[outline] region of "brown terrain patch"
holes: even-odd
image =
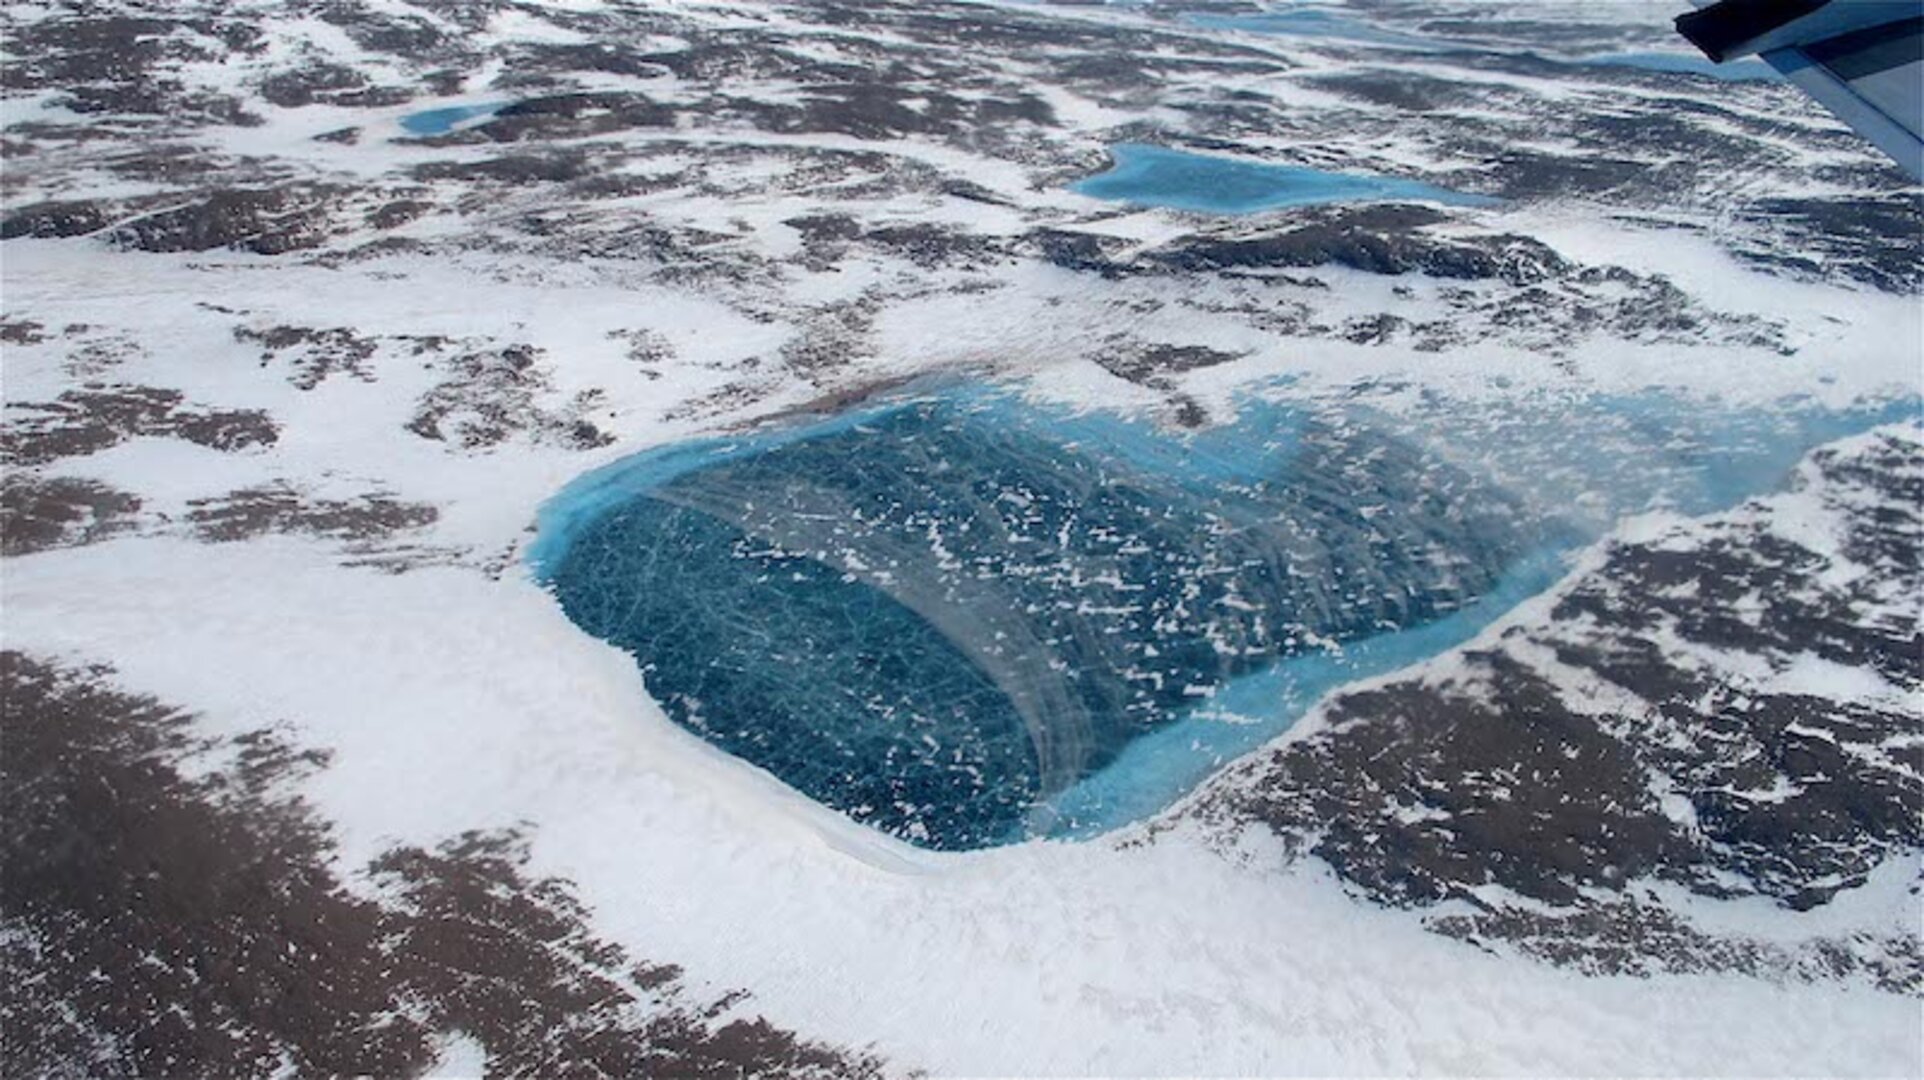
[[[88,200],[59,200],[29,205],[0,218],[0,240],[27,238],[67,238],[89,235],[107,227],[114,220],[115,206],[104,202]]]
[[[186,406],[181,391],[137,386],[91,384],[83,389],[64,392],[53,402],[8,404],[9,421],[0,430],[0,458],[15,466],[43,464],[57,459],[97,452],[139,435],[177,437],[215,450],[230,451],[273,444],[278,438],[278,428],[267,413],[252,409],[228,410]]]
[[[306,533],[348,540],[369,538],[400,530],[424,527],[438,519],[438,508],[428,504],[403,502],[381,493],[362,495],[349,500],[305,499],[301,492],[285,484],[275,483],[237,491],[219,498],[190,501],[188,517],[200,538],[211,543],[244,540],[269,533]]]
[[[538,444],[588,450],[614,441],[585,416],[598,402],[599,391],[586,391],[559,409],[542,406],[537,398],[551,391],[553,383],[539,365],[544,351],[527,345],[462,352],[447,364],[447,378],[423,396],[406,428],[420,437],[468,450],[492,448],[520,434]]]
[[[261,349],[261,361],[264,366],[286,355],[292,367],[289,379],[299,389],[312,390],[333,373],[344,373],[366,382],[374,381],[373,372],[366,366],[377,350],[377,343],[346,328],[313,328],[281,325],[265,329],[238,327],[233,331],[236,342],[258,345]]]
[[[805,317],[800,332],[781,346],[780,356],[785,366],[812,380],[818,380],[823,373],[835,371],[848,365],[852,360],[873,356],[876,350],[872,340],[874,319],[882,306],[881,298],[871,293],[848,301],[839,301],[816,308]]]
[[[69,350],[62,366],[65,372],[77,382],[90,382],[98,380],[113,368],[143,355],[143,351],[137,342],[126,336],[110,334],[79,342]]]
[[[134,526],[128,518],[141,508],[139,498],[91,480],[68,478],[44,478],[15,472],[0,480],[0,555],[16,556],[54,548],[91,543]]]
[[[1801,980],[1863,978],[1883,991],[1924,995],[1924,946],[1916,936],[1860,934],[1788,944],[1707,933],[1658,904],[1625,897],[1560,912],[1539,912],[1510,907],[1434,917],[1425,922],[1431,930],[1475,944],[1503,940],[1528,956],[1595,975],[1638,975],[1734,972],[1769,979],[1787,975]]]
[[[196,538],[209,544],[242,541],[269,534],[301,534],[350,543],[351,565],[372,565],[395,572],[451,558],[449,550],[393,550],[368,544],[399,532],[424,528],[439,519],[438,508],[430,504],[402,501],[380,491],[341,499],[314,499],[287,483],[273,482],[215,497],[190,501],[184,522]],[[168,528],[166,515],[141,515],[142,503],[137,496],[89,479],[37,476],[31,471],[15,471],[0,482],[0,555],[17,556],[56,548],[86,545],[128,533]]]
[[[1510,629],[1489,647],[1461,652],[1450,674],[1420,674],[1337,695],[1324,706],[1326,724],[1308,736],[1253,755],[1209,786],[1194,813],[1228,833],[1272,831],[1290,852],[1316,856],[1359,891],[1382,903],[1421,908],[1452,900],[1470,909],[1425,919],[1433,930],[1477,942],[1501,940],[1529,955],[1593,972],[1732,970],[1785,978],[1852,978],[1913,994],[1924,993],[1924,946],[1913,932],[1875,931],[1787,944],[1698,930],[1644,887],[1663,880],[1708,898],[1763,896],[1792,911],[1808,911],[1865,882],[1877,868],[1924,847],[1924,791],[1915,780],[1924,761],[1913,697],[1924,681],[1917,598],[1924,595],[1924,441],[1889,434],[1810,455],[1798,484],[1821,508],[1812,524],[1839,537],[1838,551],[1814,551],[1774,526],[1777,510],[1751,505],[1648,542],[1610,542],[1600,565],[1568,583],[1547,619]],[[1781,672],[1810,657],[1883,678],[1897,696],[1844,701],[1772,686],[1744,673],[1760,664]],[[1524,900],[1490,899],[1489,885]]]
[[[1469,898],[1474,887],[1492,884],[1553,904],[1575,903],[1586,889],[1619,887],[1626,879],[1667,872],[1691,862],[1694,853],[1657,809],[1632,750],[1560,702],[1556,688],[1501,653],[1473,653],[1465,658],[1476,674],[1461,691],[1409,682],[1342,695],[1330,707],[1330,736],[1288,745],[1258,781],[1236,796],[1241,813],[1285,832],[1317,834],[1312,851],[1373,896],[1399,905]]]
[[[44,325],[36,321],[28,319],[17,319],[6,316],[0,316],[0,344],[28,345],[39,344],[47,339]]]
[[[367,868],[389,899],[373,900],[349,891],[331,869],[330,828],[291,789],[328,759],[266,730],[226,741],[196,735],[189,714],[109,686],[107,669],[62,669],[16,652],[0,653],[0,691],[6,752],[0,759],[0,975],[0,1071],[8,1075],[220,1076],[270,1073],[412,1075],[432,1066],[442,1039],[459,1031],[486,1049],[490,1072],[530,1076],[571,1075],[874,1077],[883,1069],[871,1055],[816,1044],[760,1020],[722,1020],[743,996],[700,1002],[682,991],[679,968],[637,960],[591,932],[588,912],[564,881],[526,876],[524,843],[516,834],[469,833],[434,848],[396,848]],[[211,772],[181,767],[195,757],[231,763]]]
[[[914,375],[899,375],[870,380],[840,389],[831,390],[800,404],[779,410],[764,420],[757,420],[754,426],[802,417],[827,417],[865,405],[915,385],[923,377]]]
[[[175,205],[120,222],[106,236],[119,247],[152,252],[197,252],[224,248],[264,255],[277,255],[321,246],[331,237],[332,215],[345,195],[341,190],[324,185],[297,184],[277,188],[212,190],[187,205]]]
[[[1131,382],[1159,389],[1170,389],[1173,385],[1170,376],[1238,360],[1243,354],[1226,352],[1203,346],[1191,345],[1182,346],[1163,344],[1126,344],[1098,352],[1094,357],[1096,363],[1112,374]]]
[[[1094,361],[1113,375],[1137,384],[1164,392],[1167,398],[1166,413],[1169,421],[1180,428],[1196,429],[1209,423],[1208,411],[1191,396],[1177,391],[1174,377],[1183,373],[1234,361],[1243,355],[1196,345],[1145,344],[1119,340],[1093,355]]]

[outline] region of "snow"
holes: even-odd
[[[1914,693],[1908,695],[1870,668],[1851,668],[1806,651],[1792,657],[1789,665],[1761,680],[1761,688],[1768,693],[1801,694],[1837,702],[1891,704],[1901,703],[1908,698],[1914,710],[1923,704]]]
[[[758,1010],[821,1037],[866,1043],[940,1074],[1213,1072],[1760,1075],[1799,1072],[1893,1073],[1915,1065],[1914,1007],[1902,998],[1821,986],[1786,988],[1722,978],[1595,979],[1503,961],[1426,933],[1399,913],[1360,906],[1311,869],[1282,874],[1239,867],[1176,835],[1149,845],[1038,843],[968,855],[934,856],[863,831],[673,726],[643,694],[626,657],[581,635],[527,581],[432,568],[397,576],[340,571],[314,543],[264,540],[220,552],[175,541],[136,540],[21,559],[9,569],[9,646],[78,660],[111,655],[127,685],[200,708],[210,729],[238,732],[284,717],[298,718],[305,738],[336,751],[332,766],[309,781],[309,795],[341,825],[341,865],[355,867],[392,843],[429,841],[463,829],[537,822],[536,869],[574,879],[597,910],[599,927],[644,955],[672,956],[718,987],[753,986]]]
[[[472,1037],[458,1033],[447,1037],[440,1050],[439,1059],[426,1075],[432,1078],[446,1078],[450,1080],[476,1080],[486,1074],[487,1056],[485,1048]]]

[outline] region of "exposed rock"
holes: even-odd
[[[1565,583],[1546,620],[1513,624],[1496,643],[1376,688],[1341,693],[1325,706],[1318,731],[1255,756],[1212,783],[1196,812],[1231,832],[1254,827],[1277,833],[1291,850],[1317,856],[1367,894],[1399,906],[1461,900],[1484,912],[1435,924],[1458,936],[1515,938],[1531,954],[1604,970],[1761,969],[1802,976],[1835,968],[1915,991],[1920,984],[1917,942],[1890,939],[1872,959],[1846,960],[1706,936],[1638,895],[1645,882],[1668,882],[1711,899],[1760,894],[1799,911],[1824,904],[1889,860],[1924,847],[1924,743],[1913,702],[1924,681],[1919,599],[1924,596],[1924,440],[1899,427],[1812,455],[1793,495],[1671,528],[1650,539],[1612,541],[1600,564]],[[1820,693],[1828,670],[1873,680],[1862,691]],[[1491,898],[1491,887],[1522,899],[1514,906]]]
[[[91,543],[133,526],[128,518],[141,508],[139,498],[95,481],[62,477],[46,478],[15,471],[0,480],[0,555],[17,556],[54,548]]]
[[[256,410],[220,410],[186,405],[180,391],[146,387],[89,385],[86,389],[63,392],[56,401],[44,403],[8,403],[9,418],[0,433],[0,456],[13,465],[38,465],[61,458],[93,453],[139,435],[177,437],[215,450],[232,451],[273,444],[278,438],[278,427],[266,413]]]
[[[0,239],[33,238],[61,238],[87,235],[105,228],[114,218],[108,205],[94,200],[72,200],[40,203],[21,208],[0,220]]]
[[[193,204],[161,210],[120,222],[107,237],[120,246],[154,252],[205,251],[220,248],[232,248],[269,256],[316,247],[326,242],[330,234],[329,216],[340,195],[331,188],[311,185],[284,188],[215,190]]]
[[[378,342],[344,327],[316,328],[281,325],[263,329],[241,326],[233,330],[235,341],[260,345],[263,366],[286,358],[290,368],[289,381],[302,390],[312,390],[332,374],[343,373],[365,382],[375,381],[373,371],[367,366],[377,350]]]
[[[361,90],[368,85],[368,77],[354,69],[331,63],[316,63],[276,73],[263,79],[260,86],[261,96],[271,104],[286,108],[297,108],[323,101],[338,101],[344,92]]]
[[[511,154],[476,162],[429,162],[416,167],[413,171],[414,178],[423,181],[486,181],[515,186],[561,183],[577,180],[589,175],[591,168],[589,156],[581,151],[560,150],[541,154]]]
[[[1469,914],[1433,915],[1424,921],[1431,930],[1489,948],[1499,943],[1531,957],[1594,975],[1647,975],[1735,972],[1766,980],[1860,980],[1889,992],[1924,997],[1924,947],[1916,936],[1902,933],[1851,933],[1786,944],[1765,939],[1708,933],[1655,902],[1629,897],[1599,901],[1592,899],[1564,911],[1544,912],[1506,905]]]
[[[1785,268],[1810,277],[1838,274],[1888,292],[1910,295],[1924,288],[1924,243],[1914,242],[1924,238],[1924,198],[1913,194],[1874,199],[1779,198],[1761,200],[1741,210],[1743,221],[1757,229],[1768,242],[1742,243],[1735,249],[1741,258],[1760,265]],[[1894,237],[1914,240],[1911,244],[1893,244]]]
[[[188,63],[217,63],[233,53],[244,53],[261,47],[261,29],[249,19],[202,12],[167,12],[167,17],[147,17],[82,6],[45,19],[19,21],[8,28],[9,61],[0,75],[0,84],[13,91],[48,90],[61,92],[61,103],[75,112],[163,116],[173,123],[236,123],[251,120],[235,98],[192,88],[166,72]]]
[[[549,391],[549,379],[537,365],[542,352],[521,344],[501,349],[465,352],[446,363],[449,377],[422,398],[407,429],[422,437],[468,450],[491,448],[521,434],[537,443],[585,450],[606,444],[614,438],[585,417],[594,400],[583,396],[558,409],[543,406],[537,399]]]
[[[1388,206],[1329,211],[1312,223],[1243,235],[1186,237],[1148,255],[1151,264],[1184,272],[1271,267],[1311,267],[1332,263],[1372,273],[1389,274],[1420,272],[1442,278],[1467,279],[1496,278],[1513,285],[1526,285],[1569,270],[1566,260],[1544,244],[1522,236],[1499,236],[1446,240],[1429,235],[1421,229],[1445,219],[1436,211],[1417,207]]]
[[[932,268],[950,265],[974,265],[989,257],[995,247],[987,238],[957,229],[934,225],[919,224],[886,226],[863,233],[863,241],[891,253],[901,255],[920,267]]]
[[[44,325],[34,320],[0,316],[0,343],[15,345],[32,345],[39,344],[47,340]]]
[[[592,932],[568,882],[528,875],[526,839],[511,833],[468,833],[433,848],[395,847],[367,868],[391,898],[376,902],[349,891],[335,874],[329,826],[290,789],[329,761],[327,753],[297,747],[271,729],[221,741],[196,735],[191,717],[158,701],[110,688],[106,669],[64,670],[12,651],[0,654],[6,754],[0,756],[0,810],[9,824],[0,849],[0,1066],[9,1075],[251,1075],[287,1068],[314,1073],[412,1075],[434,1065],[442,1039],[458,1031],[485,1049],[489,1070],[515,1075],[609,1075],[875,1077],[882,1071],[874,1057],[818,1044],[743,1013],[743,994],[703,1001],[683,989],[680,967],[637,959]],[[224,758],[233,764],[209,770],[198,763]]]
[[[496,142],[563,139],[597,136],[638,128],[674,128],[676,111],[637,93],[604,92],[551,95],[519,101],[504,107],[474,132]]]
[[[102,334],[79,342],[68,353],[61,367],[68,375],[81,380],[96,380],[113,369],[127,362],[145,356],[145,351],[133,338],[118,334]],[[76,335],[69,333],[65,335],[70,338]]]
[[[1164,388],[1170,385],[1169,376],[1236,360],[1239,355],[1202,346],[1192,345],[1149,344],[1145,345],[1127,345],[1098,352],[1094,358],[1103,368],[1120,377],[1140,384]]]
[[[873,354],[873,344],[869,341],[879,301],[871,296],[845,303],[827,305],[809,314],[804,321],[802,332],[782,346],[781,355],[785,365],[802,372],[827,372],[847,365],[850,361]]]
[[[646,329],[610,331],[607,336],[613,340],[620,340],[627,344],[627,357],[644,375],[652,380],[661,378],[661,367],[673,362],[677,354],[673,343],[657,332]]]
[[[238,491],[219,498],[190,501],[188,519],[200,537],[209,542],[232,542],[270,533],[305,533],[346,540],[364,540],[400,530],[418,529],[433,523],[439,517],[437,509],[429,504],[403,502],[385,494],[369,494],[346,500],[312,498],[285,484],[276,483]]]
[[[1628,879],[1678,872],[1696,853],[1663,816],[1632,750],[1559,700],[1558,688],[1501,654],[1468,654],[1468,672],[1440,688],[1415,682],[1344,694],[1328,707],[1330,734],[1285,749],[1252,785],[1231,797],[1238,820],[1260,821],[1280,833],[1303,837],[1308,849],[1376,898],[1398,905],[1470,898],[1479,886],[1496,885],[1547,903],[1574,903],[1586,888],[1619,888]]]

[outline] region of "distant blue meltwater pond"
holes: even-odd
[[[1497,200],[1450,190],[1414,180],[1336,172],[1170,149],[1146,144],[1120,144],[1111,148],[1113,168],[1073,184],[1071,189],[1084,195],[1145,205],[1209,213],[1240,214],[1295,206],[1354,201],[1426,201],[1462,205],[1489,205]]]
[[[1325,690],[1446,651],[1561,575],[1564,555],[1625,513],[1658,505],[1702,513],[1778,485],[1808,446],[1916,407],[1739,415],[1658,396],[1593,403],[1574,415],[1515,414],[1449,424],[1249,400],[1234,423],[1180,435],[1136,419],[1034,405],[1007,388],[956,387],[876,404],[838,417],[646,451],[581,478],[544,507],[529,562],[574,623],[633,655],[649,690],[676,722],[856,820],[929,848],[960,849],[1099,832],[1164,809],[1225,761],[1285,731]]]
[[[402,129],[413,136],[434,136],[448,133],[462,124],[492,116],[511,103],[503,102],[457,105],[427,109],[406,115],[400,121]]]

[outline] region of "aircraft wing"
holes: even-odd
[[[1676,18],[1677,30],[1716,63],[1757,54],[1905,168],[1913,177],[1924,181],[1924,0],[1693,0],[1705,6]]]

